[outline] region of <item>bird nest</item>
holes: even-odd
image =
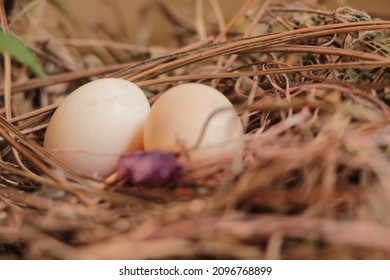
[[[9,113],[0,117],[1,150],[0,173],[0,259],[19,259],[374,259],[390,257],[390,70],[390,22],[372,18],[366,13],[345,7],[331,11],[299,3],[294,4],[244,1],[242,6],[226,23],[217,1],[209,1],[214,16],[209,24],[200,12],[193,21],[182,23],[173,9],[157,0],[154,7],[169,18],[177,28],[176,38],[179,48],[124,47],[118,43],[97,40],[82,49],[101,65],[74,70],[64,57],[55,56],[48,51],[48,45],[36,43],[33,48],[49,75],[49,79],[33,78],[22,64],[4,64],[4,79],[0,90],[4,95],[3,111]],[[87,81],[104,77],[118,77],[134,82],[144,90],[152,104],[168,88],[184,82],[195,82],[213,86],[226,95],[234,105],[245,127],[245,146],[241,172],[231,172],[232,160],[225,158],[216,163],[192,164],[181,170],[181,176],[170,182],[147,184],[97,182],[81,176],[61,163],[42,147],[45,129],[52,113],[66,94]],[[104,63],[103,51],[124,52],[132,58],[112,64]],[[74,40],[57,43],[64,48],[78,48]],[[29,110],[18,114],[18,108],[26,103]]]

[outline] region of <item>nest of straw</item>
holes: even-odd
[[[330,11],[304,5],[246,1],[233,17],[225,22],[217,1],[208,1],[212,5],[216,20],[209,30],[203,20],[181,25],[178,39],[182,47],[168,54],[151,59],[151,48],[126,49],[138,63],[125,61],[96,68],[69,71],[63,68],[47,80],[32,78],[25,80],[14,77],[24,69],[22,65],[5,64],[1,91],[4,95],[3,112],[9,110],[12,117],[0,116],[1,151],[0,172],[0,258],[35,259],[376,259],[390,258],[390,109],[388,105],[390,101],[390,22],[372,18],[365,13],[347,7]],[[146,91],[152,104],[168,87],[188,81],[212,85],[225,94],[235,106],[245,127],[245,141],[244,168],[240,174],[228,174],[227,164],[194,166],[182,172],[196,172],[198,177],[155,185],[135,185],[130,182],[101,189],[92,186],[90,182],[59,162],[42,148],[45,127],[58,103],[49,98],[53,89],[61,85],[61,99],[73,89],[89,80],[108,76],[124,78],[136,83]],[[35,104],[34,109],[21,114],[15,113],[16,96],[24,96],[23,102],[28,102],[32,92],[39,92],[49,100],[46,104]],[[60,63],[62,58],[53,59],[42,48],[36,48],[44,65]],[[180,21],[162,1],[156,1],[158,7],[175,22]]]

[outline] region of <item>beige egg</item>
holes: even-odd
[[[211,87],[202,84],[188,83],[173,87],[164,93],[153,105],[145,124],[144,133],[144,145],[146,150],[161,149],[165,149],[177,151],[187,151],[191,160],[198,160],[202,161],[236,157],[242,155],[244,145],[242,124],[231,102],[219,91]]]
[[[143,149],[143,126],[150,109],[149,102],[141,89],[131,82],[122,79],[112,78],[98,80],[85,84],[67,96],[54,113],[49,123],[44,140],[44,147],[60,160],[80,174],[96,178],[100,178],[106,176],[115,170],[119,156],[124,152]]]

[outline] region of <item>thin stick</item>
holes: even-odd
[[[125,50],[133,52],[142,52],[151,53],[155,50],[159,50],[164,49],[168,52],[174,49],[159,47],[134,45],[134,44],[125,43],[113,41],[101,39],[97,39],[75,38],[60,38],[59,41],[65,45],[70,46],[86,46],[103,47],[122,50]]]
[[[321,54],[334,55],[361,59],[375,61],[381,61],[385,57],[374,54],[348,49],[344,49],[333,47],[316,46],[316,47],[305,45],[299,45],[283,44],[279,46],[271,46],[263,48],[247,50],[240,53],[270,53],[274,52],[293,53],[304,53]]]
[[[196,80],[209,79],[230,78],[234,78],[247,76],[270,75],[301,72],[306,71],[312,71],[328,69],[328,70],[337,69],[347,69],[352,68],[359,69],[370,69],[376,67],[386,67],[390,65],[390,59],[385,59],[381,61],[348,62],[350,63],[336,64],[332,64],[330,63],[319,65],[297,66],[293,67],[266,70],[248,71],[232,72],[214,73],[198,74],[194,74],[183,76],[177,76],[160,78],[137,82],[137,85],[141,87],[146,87],[154,85],[169,83],[183,81]]]
[[[46,165],[48,162],[60,169],[74,181],[82,184],[87,188],[91,186],[72,170],[62,164],[59,160],[55,158],[34,141],[25,137],[21,132],[4,118],[5,117],[0,116],[0,134],[5,140],[28,160],[38,169],[57,182],[63,187],[63,189],[75,195],[79,200],[87,205],[90,205],[89,200],[71,187],[66,179],[63,178]],[[15,142],[15,137],[19,139]]]
[[[60,83],[72,81],[88,77],[105,74],[119,70],[120,71],[108,77],[119,77],[121,72],[125,73],[129,66],[134,66],[134,63],[130,62],[125,63],[109,65],[103,67],[90,69],[57,74],[52,76],[48,79],[42,79],[38,78],[32,79],[27,82],[15,83],[12,87],[12,92],[19,92],[29,90]],[[190,51],[201,47],[211,42],[212,38],[210,37],[203,41],[193,43],[180,49],[180,51],[185,53]],[[156,65],[168,58],[170,56],[167,56],[155,59],[144,62],[137,64],[137,67],[141,67],[146,64]],[[0,86],[0,96],[4,88],[5,87]]]
[[[208,0],[208,1],[214,12],[217,22],[219,30],[219,33],[222,33],[226,26],[223,14],[220,6],[217,0]]]
[[[5,84],[4,89],[5,111],[6,119],[9,120],[12,118],[12,100],[11,87],[12,83],[11,74],[12,71],[11,58],[9,54],[5,52],[4,57],[5,71],[4,78]],[[6,14],[4,9],[3,0],[0,0],[0,15],[2,28],[5,33],[8,33],[9,31]],[[33,173],[24,165],[15,147],[12,147],[12,152],[18,164],[21,168],[27,172]]]
[[[61,178],[54,172],[40,161],[40,159],[35,157],[35,156],[12,138],[4,129],[4,127],[0,127],[0,134],[5,140],[22,154],[27,159],[36,167],[41,171],[46,174],[55,181],[66,191],[74,195],[82,202],[87,205],[89,205],[89,201],[82,195],[77,191],[72,188],[65,180]]]
[[[251,23],[247,29],[244,33],[242,37],[245,38],[251,36],[253,30],[260,20],[264,15],[267,9],[270,4],[271,0],[264,0],[260,8],[253,19]],[[233,63],[237,58],[239,56],[236,54],[232,54],[226,62],[221,68],[222,71],[228,69]],[[218,78],[212,82],[213,87],[216,87],[219,82]]]
[[[4,53],[4,63],[5,67],[4,76],[4,92],[5,110],[6,118],[8,119],[12,118],[12,111],[11,84],[12,86],[11,73],[12,69],[11,62],[11,58],[9,54],[8,53]],[[5,12],[3,0],[0,0],[0,15],[1,25],[4,33],[9,33],[9,30],[7,21],[7,17]]]
[[[217,43],[223,40],[228,32],[234,24],[247,10],[253,2],[253,0],[246,0],[246,1],[240,8],[237,12],[226,25],[223,31],[215,38],[214,43]]]
[[[36,0],[29,2],[27,5],[23,6],[22,10],[16,14],[16,15],[12,17],[12,22],[11,20],[10,24],[11,29],[17,21],[32,10],[36,5],[41,4],[38,2],[42,2],[42,0]]]
[[[251,36],[252,32],[254,28],[259,22],[266,12],[271,2],[271,0],[264,0],[260,8],[251,22],[248,28],[244,33],[243,38]]]
[[[122,64],[117,64],[105,66],[103,67],[90,69],[71,72],[62,73],[55,75],[50,76],[48,79],[43,79],[37,78],[29,80],[28,82],[16,83],[13,85],[12,90],[14,92],[19,92],[38,88],[55,84],[62,83],[93,76],[98,75],[104,74],[122,69],[129,66],[135,63],[124,63]],[[0,87],[0,91],[4,89],[3,87]]]
[[[200,40],[205,40],[207,37],[207,33],[204,20],[203,7],[203,0],[196,0],[195,3],[195,15],[196,15],[195,19],[195,23],[198,36]]]
[[[163,73],[188,64],[209,59],[215,56],[240,52],[250,49],[270,46],[287,42],[296,39],[302,39],[312,37],[331,35],[338,33],[342,33],[366,30],[373,30],[390,28],[390,22],[379,22],[369,23],[365,22],[351,23],[346,23],[334,24],[330,26],[319,26],[297,30],[293,30],[280,33],[263,36],[252,37],[215,45],[212,45],[203,50],[198,50],[189,56],[188,53],[180,53],[175,56],[177,57],[172,57],[172,61],[164,63],[163,65],[159,64],[140,73],[125,75],[126,78],[132,81],[155,77]]]
[[[40,115],[47,114],[56,109],[59,105],[58,103],[54,103],[54,104],[49,105],[38,109],[12,118],[12,119],[8,120],[12,123],[14,123],[32,118]]]
[[[289,8],[277,7],[274,7],[270,8],[270,11],[275,12],[282,12],[291,13],[295,12],[302,13],[310,13],[327,16],[333,16],[334,14],[334,12],[329,12],[315,9],[305,8]]]

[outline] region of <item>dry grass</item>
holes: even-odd
[[[330,11],[302,5],[276,4],[270,1],[258,2],[247,0],[231,19],[225,22],[217,1],[210,0],[202,5],[210,4],[216,19],[211,23],[205,20],[198,5],[194,22],[186,21],[177,32],[182,49],[165,49],[167,55],[152,59],[155,49],[147,46],[130,47],[111,40],[93,41],[88,51],[103,62],[99,67],[69,71],[75,63],[69,65],[69,57],[54,57],[37,44],[43,64],[55,69],[48,80],[27,78],[29,72],[20,65],[11,65],[5,55],[1,92],[4,96],[3,109],[4,116],[0,116],[1,153],[0,170],[0,258],[35,259],[351,259],[388,259],[390,254],[390,109],[388,105],[390,101],[390,21],[371,20],[367,14],[347,8]],[[119,77],[135,82],[144,89],[152,103],[166,89],[181,82],[190,81],[212,85],[225,94],[235,106],[246,128],[244,168],[239,175],[229,174],[230,159],[221,159],[217,166],[208,164],[191,166],[184,170],[184,176],[177,181],[158,185],[135,185],[128,183],[103,189],[92,187],[97,183],[82,177],[59,162],[41,147],[47,120],[63,96],[84,82],[104,76]],[[104,53],[109,52],[115,57],[124,52],[140,62],[117,61],[111,64],[104,63]],[[164,1],[156,1],[156,7],[176,23],[182,21]],[[32,93],[39,96],[33,107],[21,112],[22,102],[30,104]],[[78,42],[69,38],[64,49]],[[255,32],[262,34],[252,37]]]

